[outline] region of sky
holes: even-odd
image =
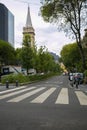
[[[0,0],[0,3],[3,3],[11,12],[14,16],[15,24],[14,29],[15,27],[15,48],[20,48],[22,45],[23,36],[22,31],[23,33],[23,27],[25,27],[27,15],[28,5],[28,3],[30,7],[30,11],[33,28],[35,29],[35,42],[37,43],[35,43],[38,48],[41,46],[47,46],[45,47],[49,49],[47,50],[55,53],[58,55],[60,55],[60,52],[63,46],[72,42],[67,36],[66,38],[64,32],[58,32],[57,27],[55,25],[48,23],[44,22],[43,18],[39,15],[41,4],[40,5],[40,0],[31,0],[33,1],[29,0]]]

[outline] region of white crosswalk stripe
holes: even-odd
[[[63,104],[67,105],[72,101],[68,99],[70,98],[69,97],[71,92],[70,93],[69,88],[65,88],[53,87],[47,89],[47,87],[46,86],[42,87],[33,86],[28,88],[27,86],[21,86],[23,87],[11,89],[6,91],[0,92],[0,101],[3,100],[1,101],[12,102],[19,102],[25,99],[29,98],[30,99],[25,101],[28,101],[30,103],[35,103],[39,104],[43,103],[47,100],[46,104],[47,103],[48,103],[50,99],[51,101],[51,99],[55,92],[56,95],[54,96],[58,98],[55,98],[54,104],[58,105],[59,104]],[[87,106],[87,97],[86,93],[81,91],[82,90],[75,89],[77,90],[72,89],[75,91],[71,91],[77,96],[75,96],[75,100],[78,100],[78,102],[80,105],[84,105]],[[60,88],[61,90],[57,95],[57,90],[58,92]],[[73,104],[75,103],[77,102],[73,102]],[[33,96],[30,98],[28,97]]]
[[[30,92],[29,92],[25,94],[12,99],[7,102],[18,102],[27,98],[28,97],[29,97],[42,90],[46,88],[42,87],[40,88],[39,88]]]
[[[18,90],[28,87],[26,86],[21,86],[23,87],[15,88],[14,88],[10,90],[1,91],[0,94],[4,94],[10,92],[17,90]]]
[[[57,100],[56,100],[55,104],[69,104],[68,93],[68,89],[66,88],[62,88],[62,89],[59,95],[58,96]]]
[[[77,91],[75,92],[77,96],[80,103],[80,105],[87,105],[87,97],[84,93],[80,91]]]
[[[45,92],[30,102],[33,103],[43,103],[49,96],[50,95],[57,89],[55,88],[51,88]]]
[[[8,97],[13,96],[19,94],[23,92],[25,92],[29,90],[36,88],[34,87],[29,87],[31,88],[27,88],[16,92],[12,92],[12,93],[0,96],[0,99],[4,99]]]

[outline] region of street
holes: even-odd
[[[69,84],[68,76],[57,76],[38,82],[23,86],[10,89],[5,89],[0,91],[0,130],[87,130],[87,89],[82,86],[78,87],[78,89],[74,88],[76,87],[71,87],[70,82]]]

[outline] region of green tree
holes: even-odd
[[[23,40],[23,45],[21,53],[21,59],[22,67],[26,68],[27,72],[27,76],[28,75],[28,71],[31,67],[32,69],[32,61],[33,55],[33,51],[31,47],[31,40],[30,35],[26,34],[28,35],[25,35],[25,38]]]
[[[37,54],[37,63],[36,61],[37,65],[36,68],[38,70],[36,71],[41,73],[42,72],[46,73],[50,71],[51,73],[51,71],[56,72],[59,70],[59,66],[56,64],[54,59],[52,55],[50,54],[45,46],[43,46],[45,47],[41,46],[38,51]]]
[[[15,49],[8,43],[4,41],[0,40],[0,64],[6,64],[4,65],[14,64],[15,62]]]
[[[21,56],[22,48],[18,48],[15,50],[16,54],[16,65],[21,65]]]
[[[39,70],[42,72],[46,71],[44,70],[45,58],[45,47],[42,47],[42,45],[38,51],[39,62],[38,66],[39,64]]]
[[[78,45],[82,61],[83,69],[85,69],[86,68],[85,59],[84,51],[83,51],[81,39],[81,32],[87,24],[86,13],[87,15],[86,3],[87,5],[87,0],[41,0],[42,4],[41,10],[41,14],[45,21],[50,22],[56,23],[58,27],[60,30],[64,30],[67,34],[68,33],[68,31],[71,36],[70,31],[72,34],[72,35],[76,40],[77,45]]]
[[[76,70],[81,71],[82,67],[81,62],[81,58],[78,47],[76,43],[72,43],[74,44],[68,44],[64,46],[63,47],[60,54],[61,54],[62,61],[68,70],[73,71],[76,69]]]
[[[0,40],[0,82],[1,80],[1,69],[3,65],[5,65],[14,64],[16,59],[15,56],[15,51],[13,47],[8,43],[2,40]]]

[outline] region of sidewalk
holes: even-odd
[[[15,84],[9,84],[7,89],[6,84],[1,84],[0,82],[0,91],[3,91],[14,88],[18,87],[20,86],[16,86]]]

